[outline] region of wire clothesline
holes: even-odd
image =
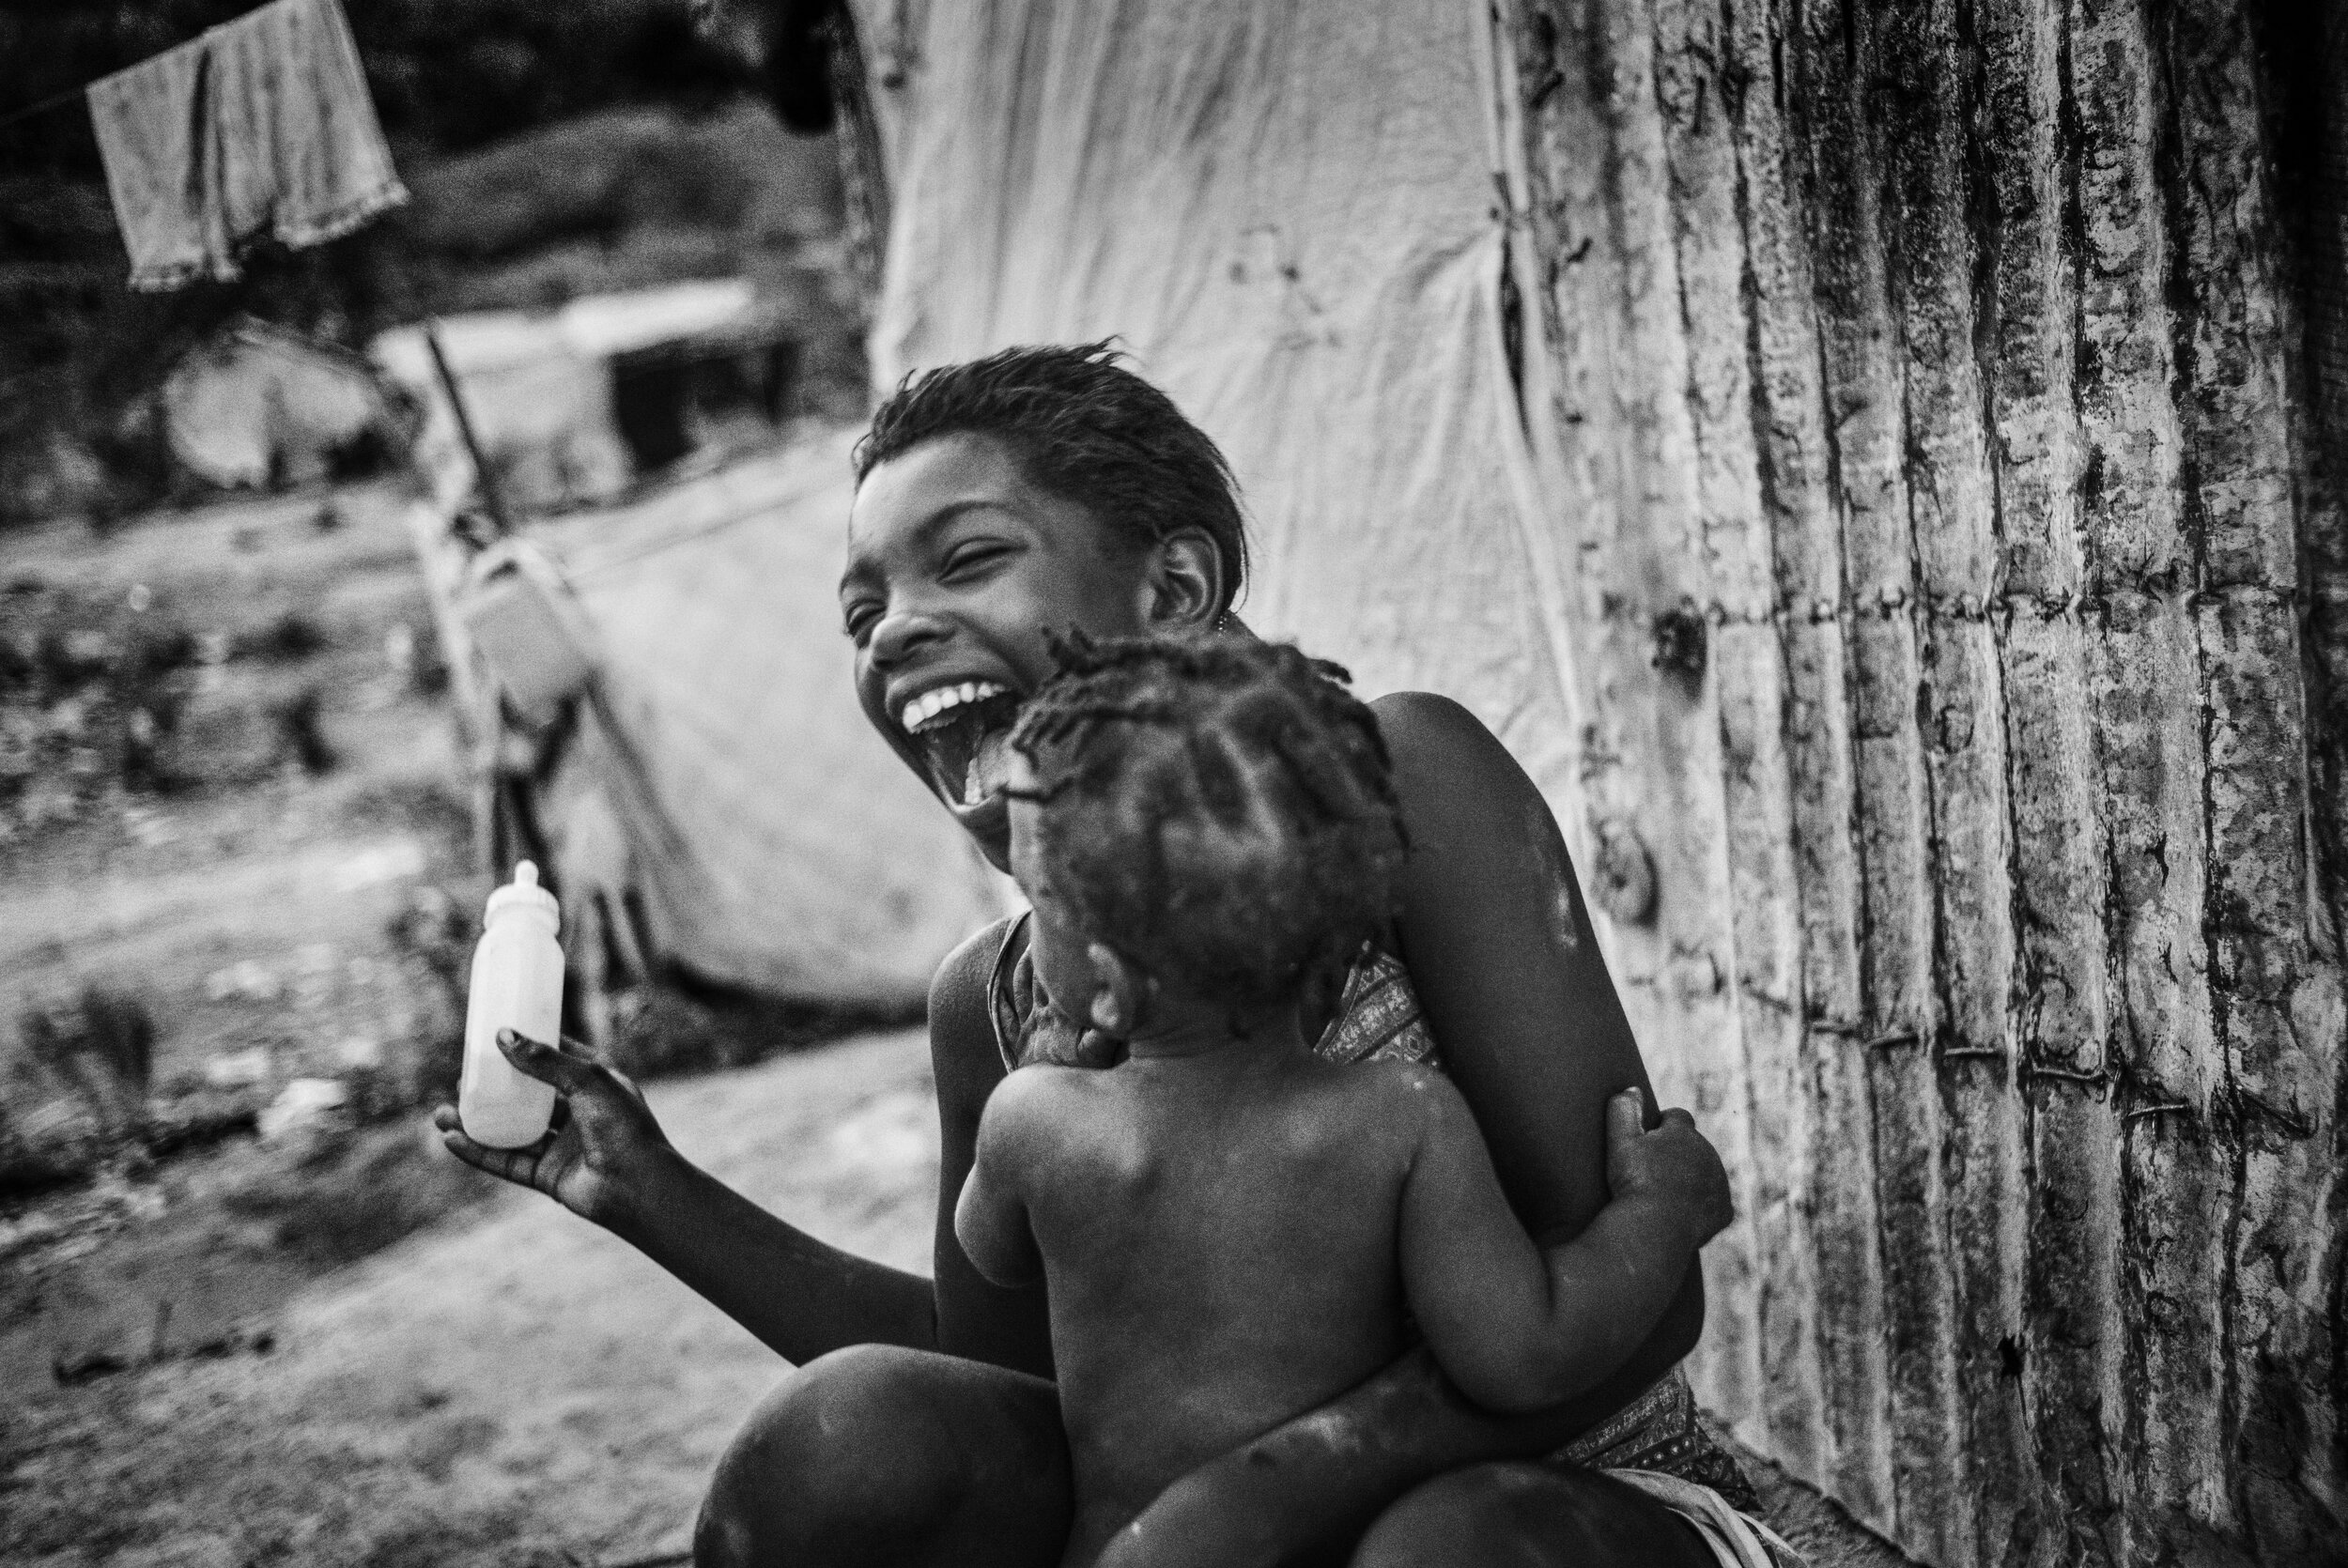
[[[21,121],[63,106],[85,96],[95,82],[104,80],[102,76],[81,85],[62,90],[27,105],[0,115],[0,130],[4,130]]]
[[[53,94],[46,98],[0,116],[0,130],[4,130],[24,120],[84,98],[88,89],[87,84]]]

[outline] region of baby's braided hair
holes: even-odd
[[[1404,839],[1383,743],[1370,710],[1342,687],[1346,672],[1290,647],[1239,639],[1135,638],[1095,642],[1077,637],[1054,645],[1060,671],[1027,702],[1011,742],[1035,767],[1040,870],[1075,926],[1159,976],[1239,1007],[1274,1005],[1339,972],[1390,916]]]

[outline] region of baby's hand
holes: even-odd
[[[1645,1097],[1641,1090],[1629,1087],[1611,1099],[1607,1113],[1609,1185],[1615,1201],[1643,1198],[1661,1204],[1678,1218],[1697,1247],[1727,1226],[1733,1217],[1733,1205],[1725,1170],[1715,1149],[1696,1129],[1691,1116],[1683,1109],[1664,1110],[1661,1125],[1649,1131],[1644,1126]]]

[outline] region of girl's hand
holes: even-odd
[[[1638,1197],[1653,1201],[1679,1218],[1692,1247],[1698,1247],[1726,1227],[1733,1218],[1733,1201],[1725,1170],[1716,1150],[1697,1130],[1689,1112],[1676,1108],[1664,1111],[1660,1125],[1649,1131],[1644,1125],[1645,1097],[1640,1090],[1629,1087],[1611,1098],[1607,1108],[1608,1177],[1612,1196],[1616,1202]]]
[[[432,1115],[448,1149],[465,1162],[492,1175],[546,1194],[582,1218],[609,1227],[621,1218],[628,1199],[642,1189],[649,1166],[670,1147],[641,1092],[627,1077],[587,1056],[571,1041],[560,1049],[524,1038],[508,1030],[500,1032],[498,1047],[518,1070],[559,1090],[551,1131],[533,1145],[509,1150],[485,1146],[464,1134],[456,1107],[443,1104]]]

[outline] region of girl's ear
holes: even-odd
[[[1098,942],[1088,945],[1087,955],[1096,984],[1089,1007],[1089,1022],[1103,1034],[1117,1039],[1127,1039],[1139,1025],[1155,984],[1147,974],[1113,949]]]
[[[1154,631],[1204,630],[1213,625],[1227,598],[1224,560],[1213,538],[1202,530],[1184,529],[1157,541],[1150,550],[1141,591],[1140,613],[1143,624]]]

